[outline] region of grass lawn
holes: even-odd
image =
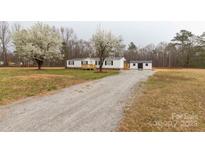
[[[0,68],[0,105],[6,104],[16,100],[31,96],[39,95],[48,93],[49,91],[56,90],[58,89],[67,87],[72,85],[90,80],[92,80],[102,78],[111,75],[117,74],[119,72],[117,71],[109,71],[101,73],[96,73],[95,71],[87,70],[76,70],[60,68],[45,68],[41,70],[36,70],[36,68]]]
[[[119,129],[121,131],[205,131],[205,69],[158,69],[154,75],[148,79],[148,81],[142,84],[141,92],[137,91],[133,100],[130,104],[126,107],[123,120],[121,122]]]

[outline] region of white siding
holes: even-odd
[[[83,61],[87,61],[89,65],[90,64],[95,64],[95,60],[90,58],[87,58],[83,59],[79,59],[67,60],[67,67],[70,68],[81,68],[81,62]],[[69,61],[74,61],[74,65],[69,65]]]
[[[123,69],[124,67],[124,62],[125,60],[126,59],[122,58],[120,59],[114,60],[116,59],[113,60],[105,60],[103,64],[103,68],[114,69]],[[113,61],[113,65],[110,65],[109,62],[110,62]],[[98,69],[99,67],[99,65],[97,65],[96,66]],[[105,65],[106,61],[107,61],[107,65]],[[99,64],[99,60],[98,61],[97,59],[98,63]]]
[[[147,62],[143,62],[143,69],[148,70],[152,69],[152,63],[150,62],[145,63]],[[130,69],[138,69],[138,63],[136,62],[131,62],[130,65]],[[146,65],[147,63],[147,67]]]
[[[143,69],[147,69],[145,70],[149,69],[152,69],[152,63],[147,63],[143,63]],[[147,64],[147,66],[145,65]]]
[[[74,61],[74,67],[79,68],[81,67],[81,60],[78,60]]]
[[[67,67],[70,68],[81,68],[81,61],[87,61],[89,65],[90,64],[95,64],[95,61],[97,61],[97,63],[96,67],[99,68],[99,58],[86,58],[84,59],[75,59],[67,60]],[[118,69],[122,69],[124,68],[124,64],[125,60],[124,58],[114,59],[110,58],[112,59],[107,59],[105,60],[103,64],[103,68]],[[69,61],[74,61],[74,65],[69,65]],[[112,64],[114,65],[111,65],[111,60],[113,62]],[[107,61],[107,65],[105,65],[106,62],[105,61]]]
[[[130,63],[130,69],[138,69],[138,63]]]
[[[67,67],[70,68],[80,68],[81,66],[81,60],[67,60]],[[69,61],[74,61],[74,65],[69,65]]]
[[[89,65],[90,64],[95,64],[95,63],[94,59],[90,58],[86,58],[82,61],[87,61]]]

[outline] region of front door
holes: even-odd
[[[143,69],[143,63],[138,63],[138,69]]]
[[[129,69],[129,64],[125,62],[124,63],[124,69],[127,70]]]

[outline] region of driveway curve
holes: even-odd
[[[121,73],[117,75],[107,77],[99,80],[91,81],[60,90],[54,94],[46,96],[33,97],[20,101],[20,102],[0,107],[0,131],[113,131],[117,126],[122,116],[123,111],[123,107],[126,102],[131,94],[131,90],[141,81],[146,80],[149,76],[153,74],[153,71],[142,71],[130,70],[128,71],[121,71]]]

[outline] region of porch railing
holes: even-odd
[[[96,65],[94,64],[82,64],[81,67],[83,69],[88,69],[92,70],[96,69]]]

